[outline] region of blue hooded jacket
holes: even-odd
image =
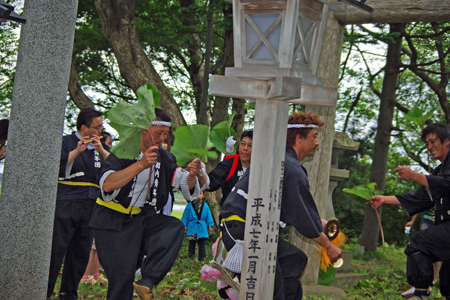
[[[207,203],[205,203],[204,201],[200,219],[198,217],[193,206],[192,202],[189,202],[185,209],[181,220],[187,229],[187,236],[197,235],[197,238],[209,238],[208,231],[208,226],[213,226],[214,224],[210,209]]]

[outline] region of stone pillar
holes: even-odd
[[[8,142],[0,204],[0,299],[45,299],[46,295],[51,247],[55,202],[66,98],[77,13],[78,0],[26,0],[24,6],[24,17],[28,20],[22,27],[12,101]]]

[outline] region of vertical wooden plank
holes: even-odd
[[[241,284],[240,299],[269,300],[273,298],[273,292],[275,275],[277,248],[281,203],[282,179],[284,168],[285,150],[289,105],[285,101],[257,99],[256,103],[255,126],[253,140],[252,160],[248,195],[243,266],[241,277]]]
[[[312,67],[312,74],[315,75],[317,74],[317,70],[322,46],[323,39],[323,35],[326,27],[329,8],[329,4],[325,4],[323,7],[322,19],[320,25],[320,27],[318,31],[318,38],[317,42],[312,45],[314,45],[314,49],[312,49],[313,56]]]
[[[278,52],[279,54],[278,58],[280,63],[280,68],[291,68],[293,64],[294,47],[295,43],[296,25],[298,23],[299,5],[299,0],[288,0],[286,4],[286,8],[283,12],[284,17],[283,17],[279,50]]]
[[[246,45],[245,40],[245,29],[241,29],[242,26],[245,25],[245,21],[242,15],[240,15],[244,13],[241,8],[240,0],[233,0],[233,25],[234,47],[234,68],[238,68],[242,67],[242,60]]]

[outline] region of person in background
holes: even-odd
[[[222,206],[224,201],[227,197],[234,186],[244,174],[249,166],[250,166],[252,150],[253,130],[246,131],[243,131],[238,148],[238,154],[225,156],[223,161],[222,161],[208,174],[210,181],[207,191],[215,191],[221,188],[222,190],[222,195],[220,205]],[[234,143],[230,143],[230,138],[227,139],[227,153],[232,152],[233,150]]]
[[[77,120],[77,131],[63,137],[60,164],[53,234],[50,266],[47,293],[47,298],[51,298],[63,261],[64,265],[59,295],[60,299],[76,300],[78,286],[88,263],[93,239],[92,231],[88,226],[96,200],[100,195],[99,181],[104,160],[108,157],[110,148],[98,138],[101,136],[103,126],[102,113],[91,108],[85,108],[80,111]]]
[[[201,192],[198,198],[192,202],[188,203],[185,209],[181,220],[186,228],[187,236],[189,240],[189,258],[193,258],[195,254],[196,243],[199,249],[198,256],[198,261],[203,262],[206,256],[205,242],[211,233],[214,226],[214,222],[208,204],[203,201],[204,196],[204,192]]]
[[[103,131],[102,134],[105,144],[107,144],[111,149],[113,145],[112,144],[112,138],[111,134],[105,131]]]
[[[433,262],[442,261],[441,269],[439,273],[441,294],[448,300],[450,299],[450,183],[450,130],[446,125],[435,123],[423,128],[421,139],[425,142],[427,149],[434,159],[442,162],[431,175],[425,175],[412,171],[409,167],[399,166],[394,169],[402,180],[412,180],[422,185],[417,190],[398,195],[383,196],[383,195],[374,196],[369,203],[375,210],[384,204],[401,205],[408,215],[413,215],[435,207],[435,225],[412,235],[405,250],[407,257],[407,282],[415,288],[412,300],[427,300],[430,293],[429,289],[432,285],[434,275]]]
[[[9,124],[9,120],[5,119],[1,120],[0,121],[0,160],[1,160],[5,157],[6,149],[6,145],[8,132]]]
[[[312,156],[319,145],[318,136],[318,128],[325,124],[317,114],[306,112],[297,112],[288,117],[286,149],[284,168],[280,218],[281,227],[293,226],[305,237],[313,240],[325,248],[332,263],[342,257],[342,250],[332,244],[325,234],[322,220],[319,214],[316,204],[310,191],[306,170],[301,163],[304,158]],[[309,259],[304,252],[295,246],[279,238],[277,249],[275,278],[273,299],[288,300],[297,300],[302,298],[302,287],[299,279]],[[222,218],[222,232],[223,242],[228,253],[238,249],[239,241],[244,241],[247,203],[251,167],[237,183],[224,202],[220,214]],[[242,264],[242,258],[236,255],[235,261],[231,261],[231,265],[238,266]],[[225,261],[222,267],[227,268]]]

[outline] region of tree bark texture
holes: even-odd
[[[369,0],[364,3],[375,9],[372,14],[364,11],[354,6],[347,4],[347,11],[336,13],[335,16],[338,21],[344,24],[380,23],[391,23],[395,22],[399,23],[416,22],[437,22],[450,20],[450,0]]]
[[[310,190],[316,202],[321,217],[325,215],[326,203],[328,195],[328,189],[330,173],[332,146],[334,132],[334,124],[336,111],[335,107],[330,108],[307,105],[305,111],[312,111],[318,114],[325,121],[325,125],[319,129],[319,141],[320,145],[318,149],[311,160],[303,163],[308,172],[308,178],[310,186]],[[344,27],[338,23],[334,17],[332,11],[328,15],[328,19],[323,40],[323,44],[318,69],[318,76],[324,78],[324,87],[338,88],[338,84],[340,68],[340,58],[342,46]],[[314,246],[315,242],[302,236],[293,227],[290,234],[290,242],[297,246],[305,252],[309,258],[308,263],[301,279],[302,283],[307,284],[313,284],[317,283],[320,261],[316,254],[316,250]]]
[[[106,39],[113,50],[119,66],[121,75],[132,90],[136,92],[139,87],[146,84],[153,84],[161,94],[161,100],[160,105],[162,109],[166,111],[171,118],[174,125],[178,127],[186,124],[185,120],[169,90],[166,87],[160,77],[147,57],[137,35],[135,24],[135,4],[134,0],[95,0],[95,4],[97,12],[101,21],[103,33]]]
[[[70,69],[70,75],[68,87],[69,94],[72,100],[79,109],[90,107],[94,107],[93,102],[87,97],[82,88],[78,80],[75,62],[75,46],[74,44],[73,49],[71,64]]]
[[[401,64],[402,34],[395,38],[395,43],[388,44],[388,49],[382,90],[380,100],[380,109],[378,117],[377,133],[376,133],[373,157],[373,162],[371,168],[370,182],[376,182],[379,190],[383,191],[385,186],[385,179],[386,175],[392,125],[396,100],[396,91],[398,87],[398,80]],[[365,246],[366,251],[375,252],[378,245],[379,231],[378,219],[374,210],[368,205],[365,206],[365,214],[360,245]],[[399,33],[403,32],[404,24],[390,24],[390,33]],[[381,218],[381,208],[379,208],[379,214]]]

